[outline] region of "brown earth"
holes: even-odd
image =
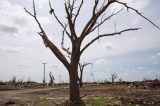
[[[153,104],[150,106],[160,106],[160,89],[148,89],[130,88],[126,87],[128,86],[116,85],[118,86],[110,85],[86,85],[82,88],[81,89],[81,95],[84,96],[83,99],[95,98],[99,98],[114,99],[119,100],[124,104],[131,103],[145,104],[145,103],[149,104]],[[57,106],[58,102],[63,102],[67,100],[68,100],[68,98],[69,90],[67,86],[52,86],[54,87],[50,87],[31,89],[26,89],[26,88],[14,90],[0,90],[0,106],[39,106],[38,102],[42,102],[42,100],[46,100],[46,102],[48,102],[52,101],[52,105],[47,105],[50,106]],[[41,103],[44,104],[48,104],[46,103]]]

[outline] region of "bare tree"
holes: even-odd
[[[117,79],[117,74],[115,73],[113,74],[111,74],[112,85],[113,84],[114,84],[116,77]]]
[[[49,73],[50,80],[49,85],[53,85],[55,79],[51,71]]]
[[[10,84],[16,84],[16,81],[17,77],[15,76],[13,76],[10,82],[12,83]]]
[[[82,87],[83,83],[83,73],[84,69],[87,65],[91,65],[93,64],[91,63],[86,63],[84,62],[83,64],[79,63],[79,69],[80,73],[79,78],[79,86]],[[92,66],[92,67],[93,67],[94,66]]]
[[[83,5],[85,1],[83,0],[64,0],[64,4],[66,15],[67,22],[65,23],[64,23],[59,19],[54,10],[52,7],[51,3],[49,2],[50,9],[50,13],[57,21],[63,29],[62,37],[62,41],[61,45],[63,50],[67,53],[70,58],[68,61],[66,57],[63,53],[48,37],[48,36],[38,19],[36,10],[35,5],[35,1],[33,0],[33,13],[32,13],[25,8],[24,8],[27,13],[32,17],[35,19],[40,30],[38,33],[44,42],[44,45],[50,49],[57,58],[61,61],[68,71],[69,75],[70,85],[70,96],[69,101],[75,106],[79,106],[81,101],[79,89],[78,80],[78,66],[80,59],[81,56],[88,47],[89,47],[96,41],[103,37],[113,36],[120,35],[125,32],[126,32],[138,30],[141,28],[128,28],[121,30],[115,30],[115,32],[102,34],[99,32],[99,27],[109,20],[110,19],[115,16],[122,11],[123,11],[123,9],[119,9],[121,10],[115,12],[114,10],[108,17],[106,13],[108,9],[111,5],[116,3],[124,6],[129,12],[129,10],[133,11],[159,29],[160,29],[157,25],[147,18],[137,10],[127,5],[127,3],[122,2],[118,0],[93,0],[94,3],[92,7],[91,16],[87,23],[86,23],[82,29],[82,32],[78,35],[75,29],[77,26],[76,22],[78,17],[81,12]],[[82,46],[82,43],[86,37],[90,36],[92,32],[96,31],[97,29],[98,31],[98,35],[88,42],[86,45]],[[64,47],[64,36],[66,36],[70,39],[71,43],[71,47],[67,48]]]

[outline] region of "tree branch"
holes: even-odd
[[[40,23],[37,18],[36,13],[35,4],[34,0],[33,1],[33,14],[30,12],[25,8],[24,7],[25,12],[26,12],[31,16],[34,18],[38,25],[41,31],[40,34],[41,32],[41,36],[42,34],[46,35],[46,34],[43,29]]]
[[[64,46],[64,31],[62,31],[62,39],[61,46],[64,51],[67,52],[68,55],[71,55],[71,52],[68,50],[71,48],[67,48],[67,50]]]
[[[81,0],[81,3],[78,9],[73,22],[75,26],[75,24],[76,20],[79,14],[83,4],[84,0]]]
[[[92,15],[94,16],[96,13],[96,9],[98,5],[99,1],[100,0],[95,0],[95,4],[93,8],[93,12]]]
[[[116,0],[115,2],[119,3],[120,4],[121,4],[127,8],[128,11],[129,9],[134,11],[143,18],[149,22],[154,26],[159,29],[160,29],[160,27],[153,22],[149,19],[146,17],[141,13],[137,10],[133,8],[128,6],[127,3],[119,2],[121,1]]]
[[[84,38],[88,35],[96,23],[98,18],[99,18],[110,5],[116,1],[114,0],[110,1],[107,1],[109,2],[105,5],[103,5],[105,6],[100,9],[102,10],[100,10],[96,13],[92,15],[92,16],[88,22],[83,29],[83,30],[80,37],[80,41],[82,42]],[[94,12],[94,9],[96,6],[97,5],[99,4],[95,4],[95,5],[93,9]]]
[[[85,50],[87,48],[93,43],[97,40],[103,37],[110,36],[120,35],[124,32],[132,31],[141,29],[139,28],[131,28],[123,30],[122,30],[118,32],[107,34],[100,35],[95,38],[92,40],[85,46],[84,47],[81,51],[81,55]]]
[[[73,7],[69,7],[72,5],[67,6],[66,2],[65,4],[65,9],[67,16],[67,18],[70,30],[72,39],[77,39],[76,32],[75,31],[75,27],[72,21],[72,14],[73,10],[71,9],[70,10],[69,12],[69,8],[74,8]],[[70,3],[69,2],[69,4],[70,4]]]
[[[54,10],[52,7],[51,2],[49,0],[50,12],[51,16],[53,14],[58,23],[59,23],[64,30],[66,34],[67,34],[70,39],[71,39],[71,36],[67,30],[65,25],[63,25],[63,24],[59,19]]]
[[[27,13],[34,18],[38,25],[41,31],[42,32],[38,32],[38,33],[42,38],[42,39],[44,42],[45,46],[50,48],[51,50],[55,55],[66,67],[67,68],[69,68],[69,63],[65,57],[53,43],[48,39],[47,35],[43,29],[40,23],[37,18],[36,13],[35,3],[34,0],[33,1],[33,11],[34,13],[33,14],[30,12],[25,8],[24,8]]]
[[[103,15],[101,21],[101,22],[92,29],[89,33],[93,32],[96,28],[100,27],[103,23],[110,19],[114,16],[121,12],[123,9],[120,10],[115,13],[114,12],[109,16],[104,19],[103,20]]]

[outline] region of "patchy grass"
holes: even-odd
[[[121,102],[117,100],[111,99],[97,98],[95,99],[87,99],[85,100],[86,106],[121,106]]]
[[[124,104],[120,101],[115,99],[105,98],[87,98],[83,100],[83,104],[80,106],[153,106],[155,105],[150,105],[134,104],[129,104],[131,103]],[[34,98],[36,99],[32,99],[31,101],[28,101],[27,105],[30,106],[64,106],[66,100],[62,99],[52,99],[38,98]],[[19,105],[22,106],[26,106],[24,105]]]
[[[121,101],[114,99],[107,99],[101,98],[97,98],[95,99],[86,99],[84,100],[86,105],[84,106],[143,106],[145,105],[135,104],[122,104]]]
[[[64,102],[63,100],[59,99],[43,99],[37,98],[33,100],[32,99],[31,106],[36,106],[34,105],[39,106],[57,106],[58,104],[58,106]]]
[[[160,89],[152,89],[132,88],[128,88],[128,86],[122,85],[84,85],[84,87],[80,89],[81,93],[81,95],[86,95],[83,99],[83,100],[85,104],[81,106],[160,106]],[[55,86],[57,87],[49,88],[32,89],[28,89],[9,91],[4,91],[6,92],[1,91],[0,94],[0,104],[5,104],[5,101],[8,101],[8,98],[13,98],[11,100],[15,101],[17,105],[23,103],[29,104],[27,105],[30,106],[64,106],[61,104],[64,104],[66,100],[67,101],[69,97],[68,96],[69,90],[68,86]],[[14,99],[15,98],[22,98],[18,100],[18,101]],[[25,105],[19,105],[22,106],[27,106]],[[4,89],[4,85],[2,88]],[[22,92],[23,90],[23,94]]]

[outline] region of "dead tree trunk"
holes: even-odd
[[[76,69],[77,68],[73,69],[72,69],[69,74],[70,78],[70,99],[69,99],[71,103],[75,105],[75,106],[79,106],[77,105],[81,103],[80,96],[79,88],[78,79],[78,68]]]
[[[72,48],[72,52],[71,52],[72,54],[70,58],[71,60],[70,66],[68,70],[69,71],[70,87],[70,99],[69,99],[71,103],[75,106],[80,106],[81,102],[79,87],[78,80],[79,82],[78,77],[79,79],[78,74],[78,67],[80,56],[80,45],[78,39],[75,43],[75,41],[72,41],[72,46],[73,44]]]

